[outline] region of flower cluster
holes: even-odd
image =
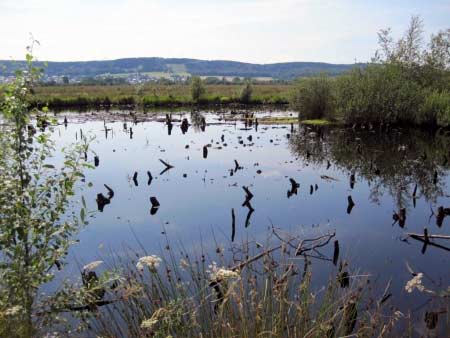
[[[419,273],[407,282],[405,286],[405,290],[409,293],[411,293],[416,287],[419,291],[423,292],[425,289],[425,288],[422,284],[423,273]]]
[[[94,261],[90,263],[85,265],[83,268],[83,271],[87,272],[95,270],[96,268],[102,264],[103,264],[103,261]]]
[[[212,265],[209,265],[209,270],[206,271],[210,274],[209,275],[211,280],[218,281],[230,279],[239,277],[239,273],[235,271],[223,268],[218,267],[216,262],[213,262]]]
[[[136,268],[142,272],[145,266],[149,267],[152,271],[156,270],[159,266],[162,260],[161,259],[161,258],[155,255],[150,255],[152,256],[146,256],[139,258],[138,263],[137,261]]]

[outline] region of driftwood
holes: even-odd
[[[446,251],[450,251],[450,248],[435,242],[431,241],[431,239],[444,239],[449,240],[450,236],[442,235],[433,235],[429,234],[427,229],[425,228],[423,234],[409,233],[406,234],[407,238],[411,238],[415,240],[419,241],[423,243],[422,252],[422,254],[424,254],[428,246],[428,245],[442,249]]]
[[[450,240],[450,236],[448,235],[442,235],[436,234],[438,235],[427,234],[427,236],[425,234],[410,233],[406,233],[407,236],[412,237],[420,238],[424,239],[427,237],[429,238],[427,239],[446,239]]]

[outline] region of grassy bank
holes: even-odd
[[[252,105],[259,104],[287,104],[293,87],[289,85],[252,85],[253,91],[251,97],[245,102],[240,98],[241,85],[205,85],[205,93],[195,104],[192,98],[190,85],[153,85],[149,84],[142,86],[125,85],[115,86],[84,86],[78,85],[56,86],[44,86],[36,87],[34,97],[31,104],[38,107],[46,105],[50,108],[95,107],[142,105],[146,107],[165,107],[199,105],[221,104],[225,105],[232,104]]]

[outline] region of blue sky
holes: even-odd
[[[149,56],[174,57],[188,57],[206,59],[222,59],[262,63],[294,61],[318,61],[338,63],[367,62],[377,48],[377,31],[381,28],[391,27],[395,35],[400,35],[407,27],[411,15],[420,15],[424,20],[426,36],[441,29],[450,28],[450,0],[384,0],[378,1],[326,0],[228,0],[224,1],[206,0],[81,0],[77,1],[59,0],[0,0],[0,59],[22,59],[31,32],[42,44],[36,51],[38,59],[63,61],[76,60],[94,60]]]

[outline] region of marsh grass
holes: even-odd
[[[93,108],[115,106],[133,106],[141,100],[145,106],[150,107],[178,106],[183,105],[206,104],[265,104],[287,104],[288,102],[292,85],[272,84],[252,84],[252,93],[247,102],[242,102],[240,95],[242,89],[242,85],[204,85],[205,91],[195,104],[192,98],[189,85],[154,85],[148,84],[143,86],[138,96],[135,86],[130,85],[96,86],[75,85],[61,86],[40,86],[35,89],[36,93],[30,105],[38,107],[46,105],[50,108],[65,108],[88,107]]]
[[[369,276],[351,270],[348,264],[342,259],[335,268],[327,258],[318,259],[310,247],[328,243],[332,237],[321,235],[318,241],[291,237],[271,237],[263,244],[251,241],[231,245],[225,249],[216,243],[216,249],[207,250],[203,245],[191,254],[180,244],[173,247],[168,240],[159,256],[161,261],[142,250],[141,255],[128,250],[128,257],[116,257],[109,269],[121,270],[121,283],[108,291],[105,298],[117,300],[104,307],[99,307],[93,312],[81,313],[81,321],[90,334],[100,337],[210,337],[218,338],[245,337],[369,337],[376,336],[383,337],[396,336],[393,330],[402,315],[384,308],[383,302],[374,300],[368,280]],[[314,265],[319,264],[330,264],[330,279],[325,285],[317,287],[314,283]],[[143,270],[138,262],[148,261]],[[296,256],[296,248],[303,248],[300,254]]]

